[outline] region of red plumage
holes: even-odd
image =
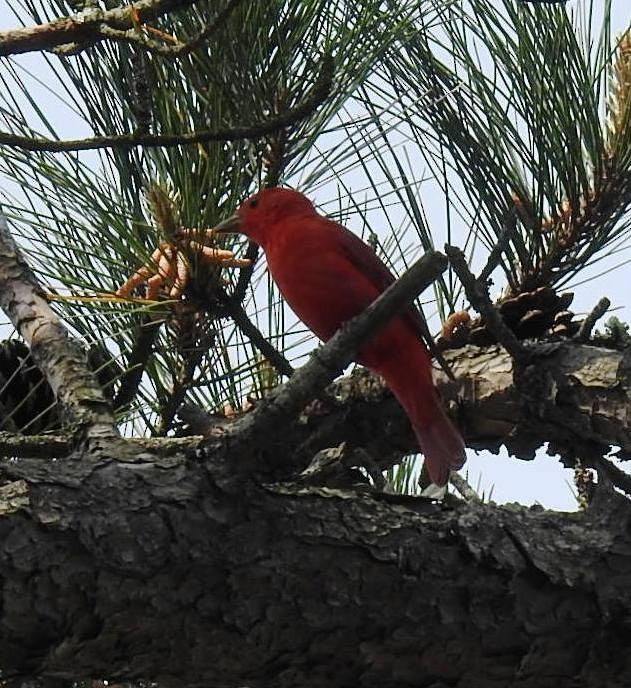
[[[283,296],[295,313],[321,340],[328,341],[343,323],[362,311],[396,279],[370,247],[342,226],[317,214],[311,202],[300,193],[289,189],[274,188],[261,191],[244,202],[238,212],[239,230],[261,246],[265,252],[269,269]],[[357,361],[382,376],[407,413],[425,456],[430,477],[435,484],[443,485],[447,482],[450,470],[457,470],[465,463],[464,442],[441,408],[432,380],[430,358],[421,338],[419,313],[411,308],[395,318],[363,348]]]

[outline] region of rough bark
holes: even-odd
[[[552,442],[551,452],[559,451],[571,457],[583,452],[600,451],[612,445],[620,447],[620,458],[629,458],[631,451],[631,349],[618,350],[566,341],[532,344],[528,347],[531,357],[525,369],[519,370],[509,355],[500,347],[481,348],[470,346],[449,354],[447,358],[452,361],[457,383],[443,384],[446,402],[459,405],[459,419],[463,423],[468,446],[481,449],[493,449],[493,445],[505,444],[510,452],[522,458],[531,458],[535,450],[546,441]]]
[[[626,687],[631,681],[631,586],[631,511],[628,500],[612,492],[600,494],[587,514],[557,514],[516,506],[499,507],[460,503],[445,507],[424,500],[362,491],[306,487],[292,483],[260,485],[236,478],[230,467],[239,460],[223,442],[209,461],[179,454],[163,457],[147,454],[92,462],[27,460],[4,465],[14,480],[0,494],[0,571],[3,611],[0,626],[0,664],[6,672],[66,677],[154,678],[166,685],[313,687],[327,686],[505,686],[541,688]]]
[[[338,382],[283,433],[277,425],[247,444],[235,442],[233,433],[182,449],[188,440],[145,448],[129,444],[125,453],[49,460],[29,458],[1,462],[6,482],[0,493],[0,577],[1,583],[0,662],[5,674],[158,679],[165,685],[262,686],[493,686],[576,688],[630,685],[631,663],[627,649],[631,636],[631,509],[627,499],[603,488],[587,514],[555,514],[535,509],[458,503],[441,507],[426,500],[371,492],[364,487],[334,489],[277,480],[301,469],[317,449],[340,437],[390,457],[413,446],[404,418],[378,381],[362,372]],[[614,440],[628,449],[628,353],[569,343],[533,348],[533,365],[515,378],[511,358],[499,348],[448,352],[459,382],[443,384],[445,397],[460,398],[460,419],[471,444],[491,446],[506,441],[534,447],[540,413],[549,414],[537,438],[540,444],[555,427],[557,441],[572,438],[582,447]]]
[[[530,365],[521,370],[501,346],[481,347],[470,346],[444,354],[457,379],[451,382],[442,371],[436,370],[438,386],[446,407],[463,433],[468,448],[497,452],[503,444],[511,454],[521,459],[533,459],[535,450],[548,442],[551,455],[559,452],[567,466],[573,466],[576,458],[588,459],[605,454],[612,445],[620,447],[619,456],[627,459],[631,453],[631,351],[592,346],[566,340],[558,343],[529,344]],[[287,427],[279,441],[295,448],[288,460],[294,470],[302,469],[320,448],[337,446],[342,442],[366,448],[382,468],[387,468],[403,455],[417,450],[417,442],[402,411],[381,380],[361,368],[338,381],[305,410],[297,422]],[[272,444],[279,434],[271,432],[258,436],[258,444]],[[279,466],[286,476],[287,466]]]

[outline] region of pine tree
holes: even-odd
[[[74,681],[88,677],[227,685],[398,685],[627,686],[631,673],[623,636],[631,614],[627,588],[631,478],[608,454],[614,445],[621,460],[629,458],[631,393],[626,325],[612,317],[602,333],[593,327],[612,305],[604,298],[583,316],[572,313],[573,286],[626,256],[631,204],[631,38],[612,31],[612,3],[585,0],[576,7],[553,3],[422,0],[272,0],[268,2],[149,0],[130,4],[23,0],[15,12],[24,29],[0,34],[0,130],[3,224],[0,230],[0,301],[16,331],[1,353],[0,578],[3,582],[0,664],[15,682],[29,675]],[[507,448],[512,461],[531,458],[541,446],[575,471],[579,513],[565,514],[493,505],[457,475],[443,506],[417,495],[423,484],[414,438],[401,411],[380,381],[358,368],[324,389],[353,354],[327,346],[303,368],[317,342],[286,307],[255,246],[231,237],[213,248],[235,254],[225,263],[203,259],[184,230],[197,229],[196,241],[261,186],[294,186],[314,199],[320,210],[360,233],[399,275],[424,254],[441,264],[443,245],[450,262],[416,304],[428,320],[441,395],[472,450]],[[152,292],[142,283],[120,288],[142,266],[167,278]],[[177,255],[187,283],[163,262]],[[34,68],[20,54],[35,53]]]

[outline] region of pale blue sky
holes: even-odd
[[[505,452],[498,457],[485,452],[478,454],[471,452],[466,468],[471,483],[475,486],[480,482],[481,488],[488,492],[493,485],[493,499],[500,502],[517,501],[528,504],[537,501],[548,507],[563,509],[572,509],[576,506],[568,483],[572,483],[573,471],[563,470],[555,459],[542,455],[533,461],[507,460]],[[629,254],[625,252],[604,261],[582,275],[580,281],[605,271],[605,275],[575,288],[575,300],[572,308],[577,312],[588,312],[601,296],[607,295],[619,310],[615,312],[622,320],[631,320],[631,299],[629,291],[629,267],[624,267],[611,271],[619,263],[629,258]],[[47,71],[40,55],[28,54],[18,58],[14,63],[34,76],[30,81],[32,94],[55,125],[60,136],[74,138],[91,133],[85,124],[72,117],[47,88]],[[612,0],[615,30],[620,31],[626,27],[631,19],[631,6],[628,0]],[[422,186],[421,192],[432,228],[438,223],[442,213],[442,199],[432,194],[424,195]],[[15,27],[16,21],[10,8],[13,3],[0,0],[0,30]],[[351,215],[347,222],[350,229],[360,233],[359,218]],[[315,199],[324,206],[329,199],[326,186]],[[365,188],[366,183],[358,173],[355,188]],[[576,6],[576,0],[566,3],[569,8]],[[5,182],[0,182],[0,191],[7,188]],[[28,78],[25,71],[23,77]]]

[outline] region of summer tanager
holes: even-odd
[[[318,214],[310,200],[297,191],[281,188],[264,189],[246,200],[235,215],[217,226],[217,231],[242,233],[261,246],[266,255],[268,267],[284,298],[299,318],[323,341],[330,339],[341,325],[364,310],[396,279],[371,248],[344,227]],[[410,308],[394,319],[363,347],[356,360],[382,377],[406,412],[421,446],[432,483],[443,486],[448,480],[450,471],[461,468],[465,460],[464,445],[460,435],[443,411],[432,381],[430,357],[421,339],[420,316],[415,309]]]

